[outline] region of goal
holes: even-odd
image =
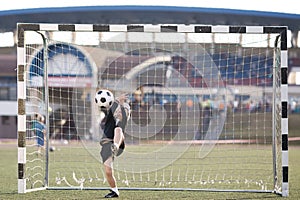
[[[131,116],[125,131],[126,148],[124,153],[116,159],[114,164],[115,174],[120,189],[129,190],[177,190],[267,192],[276,193],[284,196],[288,196],[288,144],[287,27],[239,26],[177,25],[108,25],[86,24],[18,24],[18,193],[47,189],[107,189],[108,185],[104,175],[99,154],[100,148],[99,141],[102,135],[101,122],[103,115],[94,103],[94,96],[98,88],[110,89],[116,97],[123,92],[130,95]]]

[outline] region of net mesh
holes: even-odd
[[[104,133],[100,126],[103,115],[94,102],[96,91],[101,88],[109,89],[116,96],[126,92],[130,95],[131,116],[125,131],[126,148],[124,153],[115,159],[114,166],[118,187],[163,188],[182,188],[236,190],[254,190],[265,191],[274,189],[274,175],[273,170],[278,171],[281,165],[274,168],[273,161],[278,162],[279,148],[277,143],[276,150],[277,160],[272,155],[272,111],[276,111],[276,121],[280,120],[278,104],[273,107],[272,92],[274,87],[280,93],[280,79],[278,67],[279,58],[272,48],[256,47],[262,43],[272,43],[275,39],[272,35],[253,39],[240,45],[228,34],[222,34],[222,43],[206,43],[204,39],[213,34],[149,33],[100,33],[94,36],[99,40],[97,45],[85,45],[55,40],[50,36],[47,41],[46,52],[42,44],[26,44],[27,86],[26,112],[27,116],[27,156],[26,171],[27,187],[39,187],[44,184],[44,178],[49,176],[49,187],[107,187],[99,153],[100,149],[99,141]],[[36,113],[48,119],[46,126],[49,137],[49,160],[48,164],[46,160],[45,146],[37,147],[37,133],[34,127]],[[46,84],[44,75],[46,66],[48,75]],[[281,132],[276,128],[277,139]],[[86,37],[83,32],[76,37]],[[46,97],[50,103],[47,109]],[[49,171],[44,170],[47,163]],[[274,71],[277,78],[273,81]],[[242,37],[247,34],[238,34]]]

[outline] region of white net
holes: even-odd
[[[45,177],[49,180],[49,187],[74,188],[99,188],[108,186],[101,165],[99,141],[103,133],[100,124],[103,116],[94,102],[94,96],[98,88],[110,89],[116,97],[124,92],[130,95],[131,116],[125,131],[126,148],[123,154],[115,159],[114,166],[115,174],[119,187],[138,188],[163,188],[267,191],[274,190],[274,160],[272,148],[273,72],[277,72],[272,61],[278,59],[272,48],[261,47],[260,44],[273,44],[276,36],[260,37],[253,37],[249,40],[244,39],[242,44],[234,41],[238,38],[247,38],[245,33],[233,38],[231,34],[157,33],[111,33],[107,32],[94,34],[82,32],[76,36],[74,32],[72,42],[53,40],[55,33],[48,34],[46,52],[42,44],[26,44],[26,51],[28,80],[27,85],[26,113],[28,118],[26,178],[31,182],[38,182],[43,185]],[[35,112],[45,116],[49,135],[49,161],[42,147],[41,154],[36,154],[36,135],[32,131],[32,122]],[[83,45],[84,39],[97,37],[97,44]],[[222,38],[219,43],[207,42],[207,38]],[[280,160],[280,154],[276,145],[276,160]],[[47,68],[48,77],[45,82],[44,69]]]

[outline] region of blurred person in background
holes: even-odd
[[[33,129],[35,133],[36,141],[38,149],[38,154],[41,154],[41,150],[44,149],[44,145],[46,133],[45,118],[40,114],[35,114],[34,118],[35,118],[33,125]]]

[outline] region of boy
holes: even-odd
[[[115,178],[113,174],[113,161],[115,156],[119,156],[123,151],[125,147],[124,138],[124,130],[126,125],[129,118],[130,110],[130,106],[125,101],[129,98],[124,94],[115,99],[115,100],[110,107],[103,110],[106,115],[102,122],[102,126],[104,134],[100,142],[100,144],[102,147],[100,154],[103,161],[106,178],[111,188],[111,192],[104,197],[109,198],[119,197],[119,192],[117,187]]]

